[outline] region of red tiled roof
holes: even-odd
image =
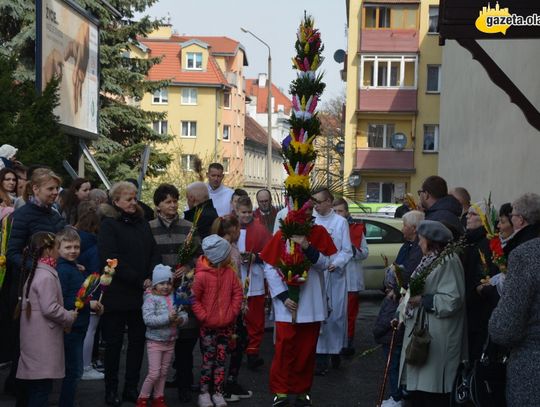
[[[260,88],[258,85],[258,79],[246,79],[246,97],[254,96],[257,97],[257,113],[267,113],[268,87]],[[274,99],[274,107],[273,111],[276,112],[278,111],[278,105],[283,105],[285,113],[289,115],[291,110],[292,104],[290,99],[273,84],[272,85],[272,96]]]
[[[252,118],[246,114],[245,119],[245,136],[246,140],[251,141],[266,147],[268,140],[268,134],[266,130]],[[278,152],[282,147],[274,140],[272,140],[273,150]]]
[[[170,80],[174,83],[187,83],[211,85],[217,86],[222,85],[229,85],[223,73],[219,67],[213,56],[209,56],[207,70],[186,70],[182,68],[181,53],[181,48],[178,42],[173,42],[160,40],[144,39],[139,39],[140,42],[149,48],[149,53],[151,57],[162,57],[161,63],[154,65],[150,70],[148,76],[149,80]]]
[[[223,37],[209,36],[185,36],[173,35],[166,41],[174,42],[178,42],[182,43],[193,39],[197,39],[210,45],[212,53],[219,53],[236,54],[240,45],[240,43],[228,37],[222,36]]]

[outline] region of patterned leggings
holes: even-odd
[[[212,381],[214,386],[213,391],[216,393],[223,393],[223,388],[225,376],[225,364],[226,360],[228,343],[232,333],[232,327],[213,329],[201,327],[200,332],[200,344],[202,356],[201,376],[200,378],[201,392],[209,392]]]

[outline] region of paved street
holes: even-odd
[[[315,406],[324,407],[375,407],[377,392],[384,367],[382,352],[379,348],[362,356],[364,351],[374,348],[375,344],[372,337],[371,328],[377,314],[380,300],[373,298],[362,299],[357,330],[356,346],[357,352],[355,357],[343,361],[342,365],[339,370],[331,370],[327,376],[315,378],[312,394]],[[262,407],[271,405],[271,396],[268,389],[268,374],[272,353],[272,330],[265,333],[263,348],[263,354],[266,364],[259,372],[252,372],[243,367],[240,378],[241,384],[255,393],[251,399],[229,404],[241,407]],[[85,381],[80,384],[78,392],[78,399],[79,407],[90,407],[103,406],[104,389],[102,381]],[[196,406],[196,401],[190,404],[180,404],[177,400],[175,389],[166,389],[166,400],[169,407],[178,406]],[[0,395],[0,406],[5,407],[15,406],[14,401],[4,395]],[[1,384],[7,373],[5,369],[0,372]],[[196,367],[198,366],[200,358],[197,351]],[[134,404],[124,403],[123,406],[131,406]],[[143,367],[143,374],[142,379],[147,367]]]

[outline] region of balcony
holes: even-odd
[[[408,89],[392,88],[388,89],[374,88],[368,88],[364,89],[359,89],[358,100],[358,112],[392,112],[415,113],[417,110],[417,89]]]
[[[415,29],[361,29],[360,46],[359,53],[372,52],[417,53],[419,49],[418,31]]]
[[[356,164],[355,169],[359,170],[363,172],[368,171],[378,171],[413,173],[415,172],[414,161],[414,150],[404,150],[400,151],[393,149],[363,148],[365,149],[356,149]]]

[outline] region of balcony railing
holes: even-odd
[[[408,172],[415,172],[414,161],[414,150],[404,150],[400,151],[393,149],[365,148],[356,150],[356,164],[355,169],[363,171],[385,171]]]
[[[360,48],[359,52],[409,52],[414,53],[418,52],[419,46],[418,31],[414,29],[361,29]]]
[[[365,112],[409,112],[414,113],[417,109],[417,89],[405,89],[393,88],[387,89],[371,88],[369,89],[359,89],[358,100],[358,111]]]

